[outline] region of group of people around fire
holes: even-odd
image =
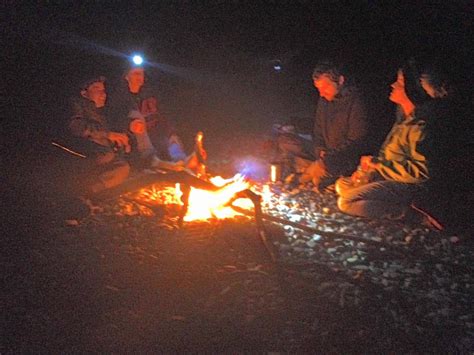
[[[76,152],[86,158],[86,173],[81,175],[86,181],[80,184],[86,195],[94,194],[121,184],[129,177],[131,170],[160,169],[171,171],[195,170],[200,166],[196,152],[186,155],[181,141],[174,128],[163,115],[159,114],[157,97],[145,84],[145,72],[142,66],[132,66],[124,74],[121,86],[108,98],[104,76],[98,76],[85,81],[81,86],[78,95],[72,99],[72,114],[68,122],[69,139],[68,146],[72,146]],[[200,153],[201,157],[206,154],[203,149]]]
[[[398,70],[395,81],[391,85],[390,101],[397,105],[396,120],[376,155],[369,155],[367,149],[370,132],[367,110],[360,92],[350,85],[341,67],[325,60],[316,66],[312,79],[320,97],[316,109],[312,139],[308,141],[292,131],[280,131],[276,139],[276,145],[281,163],[292,170],[294,178],[301,183],[312,182],[317,192],[333,185],[337,196],[337,205],[342,212],[356,216],[372,218],[404,219],[415,222],[429,222],[433,228],[442,229],[442,225],[418,205],[428,193],[448,185],[442,176],[443,168],[442,154],[436,150],[441,145],[447,94],[446,84],[434,68],[417,69],[413,62]],[[109,98],[104,77],[96,77],[84,82],[72,104],[72,114],[68,122],[68,130],[90,163],[86,185],[89,193],[95,193],[122,184],[128,177],[131,170],[160,169],[175,171],[194,169],[199,165],[195,151],[187,156],[176,130],[159,111],[156,94],[145,84],[145,72],[142,66],[129,67],[123,77],[122,84]]]
[[[397,105],[395,122],[376,155],[369,155],[367,144],[371,139],[367,110],[360,94],[355,87],[346,84],[346,78],[339,67],[329,62],[323,62],[317,65],[313,74],[313,82],[320,96],[316,109],[312,139],[308,141],[290,129],[281,129],[277,138],[277,146],[282,164],[289,166],[296,174],[290,175],[300,182],[312,181],[316,190],[320,191],[332,185],[337,195],[337,206],[344,213],[355,216],[409,221],[413,223],[423,223],[435,229],[442,230],[443,223],[431,213],[437,209],[437,217],[441,217],[442,194],[450,193],[451,186],[448,154],[452,153],[448,140],[456,138],[446,133],[450,126],[449,117],[447,84],[435,66],[418,69],[413,61],[409,61],[403,68],[398,69],[396,79],[391,85],[390,101]]]

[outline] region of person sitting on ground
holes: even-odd
[[[115,124],[118,129],[126,132],[131,136],[139,167],[161,167],[166,160],[177,164],[166,163],[169,169],[182,169],[184,164],[188,169],[197,166],[196,158],[192,156],[188,157],[185,153],[181,141],[174,128],[164,116],[159,113],[157,97],[149,87],[145,85],[145,69],[141,66],[132,66],[126,72],[120,85],[112,97],[111,102],[111,113],[116,120]]]
[[[73,139],[68,139],[68,144],[73,150],[74,154],[84,156],[83,173],[79,172],[77,179],[81,186],[75,187],[80,190],[78,195],[87,198],[104,190],[121,185],[130,175],[131,167],[128,161],[131,148],[126,134],[109,130],[109,125],[104,112],[107,97],[104,77],[96,77],[85,82],[81,87],[80,95],[72,99],[72,114],[68,123],[68,130]],[[205,190],[216,191],[222,188],[186,172],[182,165],[178,165],[165,161],[161,161],[157,168],[172,172],[163,176],[162,181],[168,181],[179,182],[185,185]],[[198,145],[202,148],[202,132],[197,135]]]
[[[101,76],[88,80],[81,86],[79,95],[72,100],[72,114],[68,123],[68,129],[73,138],[73,146],[79,150],[86,158],[85,168],[87,177],[83,181],[87,182],[84,188],[86,193],[96,193],[108,188],[114,187],[122,183],[129,175],[130,167],[122,155],[130,151],[128,137],[124,134],[110,130],[104,111],[107,96],[105,86],[105,78]]]
[[[428,161],[430,174],[430,178],[426,185],[426,192],[417,197],[413,206],[427,212],[446,227],[454,227],[454,221],[460,221],[466,213],[464,205],[461,209],[458,201],[462,199],[467,201],[469,197],[469,187],[465,182],[470,173],[465,157],[470,155],[468,151],[470,135],[462,125],[467,116],[463,111],[463,106],[455,102],[455,92],[451,84],[449,75],[440,67],[438,62],[424,67],[420,72],[415,73],[428,99],[424,105],[418,111],[421,118],[427,117],[426,123],[427,143],[430,155]],[[460,152],[466,153],[464,157]]]
[[[423,112],[423,103],[415,97],[415,92],[421,92],[416,78],[406,76],[407,70],[400,69],[397,74],[397,79],[391,86],[390,100],[398,105],[397,119],[381,148],[377,157],[367,156],[361,156],[359,167],[350,177],[342,177],[336,181],[336,191],[339,196],[337,202],[339,209],[343,212],[351,215],[372,218],[385,218],[395,220],[404,219],[413,222],[420,222],[428,216],[421,214],[411,206],[414,199],[425,190],[425,186],[430,177],[429,165],[426,154],[427,149],[425,135],[426,120],[430,118],[423,114],[423,120],[417,112]],[[434,220],[429,219],[428,222],[438,229],[443,228]]]
[[[294,165],[295,169],[303,173],[300,178],[301,182],[312,181],[317,189],[321,189],[330,185],[340,176],[349,173],[354,170],[366,144],[365,140],[367,128],[367,118],[365,106],[356,88],[348,84],[340,67],[331,62],[323,61],[316,66],[313,73],[313,82],[320,95],[315,114],[312,142],[306,142],[293,134],[281,134],[278,139],[278,148],[281,152],[284,160]]]

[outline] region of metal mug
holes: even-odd
[[[280,163],[271,163],[270,166],[270,181],[272,182],[276,182],[281,180],[282,168]]]

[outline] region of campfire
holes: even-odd
[[[301,192],[297,187],[290,191],[285,191],[282,185],[278,183],[278,169],[271,165],[269,171],[269,183],[253,183],[240,174],[228,179],[218,176],[210,177],[205,172],[205,159],[208,154],[197,154],[201,168],[201,174],[195,175],[182,172],[178,175],[171,173],[151,176],[156,181],[139,190],[132,199],[138,203],[153,208],[159,206],[166,206],[166,211],[172,215],[176,212],[179,217],[178,226],[194,221],[217,220],[241,216],[254,217],[259,237],[263,243],[273,261],[277,260],[277,252],[265,227],[263,221],[278,224],[285,227],[285,231],[294,229],[320,237],[336,238],[344,238],[358,241],[364,239],[356,236],[341,234],[319,222],[328,209],[324,207],[318,208],[315,203],[309,204],[309,209],[301,205],[298,196]],[[202,132],[196,138],[196,152],[202,151]],[[305,191],[304,195],[311,200],[310,192]]]
[[[237,173],[232,179],[224,179],[219,176],[212,177],[210,181],[214,186],[223,187],[215,191],[205,190],[191,187],[186,197],[186,192],[182,192],[181,184],[176,183],[174,187],[158,188],[151,187],[140,190],[139,195],[134,199],[140,202],[149,204],[155,202],[166,204],[180,205],[181,209],[180,216],[180,223],[201,220],[233,218],[240,215],[254,216],[256,223],[259,236],[271,259],[275,262],[278,258],[273,246],[270,242],[263,224],[263,216],[261,208],[262,196],[252,191],[250,182],[241,175]],[[261,191],[268,201],[268,197],[271,193],[268,185],[264,185]]]
[[[195,143],[193,163],[196,169],[196,177],[209,184],[212,188],[218,187],[217,191],[211,191],[207,185],[201,189],[189,186],[196,186],[196,180],[194,180],[194,185],[188,181],[183,187],[181,183],[176,183],[173,188],[169,186],[165,187],[161,186],[157,188],[153,186],[141,189],[136,199],[139,203],[141,201],[150,204],[160,203],[166,205],[182,205],[181,222],[186,222],[200,220],[232,218],[241,214],[235,210],[235,206],[247,210],[256,207],[256,203],[260,204],[261,198],[250,190],[252,184],[242,174],[237,174],[231,178],[225,179],[220,176],[209,177],[206,171],[206,166],[207,154],[203,147],[203,132],[198,132],[195,138]]]
[[[210,182],[217,186],[222,188],[217,191],[210,191],[194,188],[191,189],[188,199],[188,206],[184,220],[186,222],[200,220],[232,218],[241,214],[231,207],[229,203],[238,193],[251,188],[251,183],[240,174],[236,174],[235,176],[229,179],[225,179],[220,176],[210,177]],[[158,187],[153,186],[141,189],[135,200],[150,203],[161,203],[167,205],[183,205],[182,198],[183,194],[181,184],[176,183],[174,187],[170,186],[164,187]],[[253,207],[252,201],[247,198],[237,198],[232,205],[249,210]]]

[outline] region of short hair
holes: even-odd
[[[338,82],[339,78],[342,74],[342,66],[331,61],[329,61],[325,60],[318,63],[315,67],[313,71],[313,75],[312,76],[313,80],[317,79],[321,76],[324,75],[328,75],[332,81],[337,82]]]
[[[100,82],[105,83],[106,79],[104,76],[97,76],[84,80],[80,86],[81,91],[83,90],[87,90],[91,85],[97,82]]]
[[[126,80],[126,78],[131,71],[136,69],[140,69],[144,71],[144,74],[146,71],[144,65],[128,65],[123,72],[122,77],[123,80]],[[146,77],[146,74],[145,75]]]

